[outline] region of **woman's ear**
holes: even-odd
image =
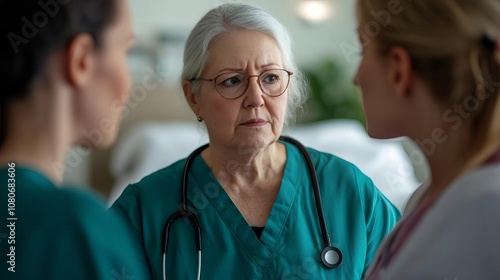
[[[198,101],[198,96],[193,91],[192,81],[183,81],[183,82],[182,86],[185,97],[189,105],[193,112],[197,117],[201,117],[200,107]]]
[[[407,97],[411,92],[414,74],[411,56],[408,51],[404,48],[399,46],[395,46],[390,49],[387,57],[388,59],[388,65],[389,81],[394,88],[395,92],[398,97]]]
[[[73,39],[68,47],[66,70],[68,82],[75,87],[80,88],[91,82],[92,72],[94,71],[95,63],[94,59],[95,49],[94,41],[89,34],[80,34]]]

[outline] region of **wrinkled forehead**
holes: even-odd
[[[263,32],[242,29],[223,33],[215,37],[211,42],[208,49],[208,57],[204,73],[215,71],[221,69],[240,70],[240,72],[244,72],[248,70],[261,70],[271,66],[283,68],[283,62],[281,50],[274,38]]]

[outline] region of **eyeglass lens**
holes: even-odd
[[[249,82],[249,78],[246,74],[233,72],[234,73],[224,73],[216,77],[215,82],[216,88],[222,96],[230,99],[239,97],[246,91]],[[287,87],[289,82],[289,73],[284,70],[268,70],[263,72],[258,76],[258,80],[260,87],[264,93],[270,96],[277,96],[283,94]]]

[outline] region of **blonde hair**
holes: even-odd
[[[467,156],[469,163],[476,165],[500,147],[500,51],[497,46],[500,35],[500,1],[484,0],[422,0],[406,1],[384,0],[358,0],[358,8],[362,22],[368,22],[384,12],[386,23],[373,38],[379,51],[384,55],[394,46],[404,47],[411,55],[414,71],[425,80],[437,99],[450,109],[455,104],[471,105],[474,100],[475,105],[468,120],[472,133],[467,141]]]

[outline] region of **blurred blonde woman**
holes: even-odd
[[[360,40],[363,46],[363,58],[354,81],[361,88],[369,134],[375,138],[385,139],[407,135],[420,146],[430,166],[431,178],[412,197],[399,224],[382,244],[366,275],[365,279],[497,279],[500,274],[500,266],[496,263],[500,258],[500,218],[500,102],[499,98],[500,74],[500,1],[484,0],[444,0],[440,1],[426,0],[415,1],[359,0],[357,8]]]

